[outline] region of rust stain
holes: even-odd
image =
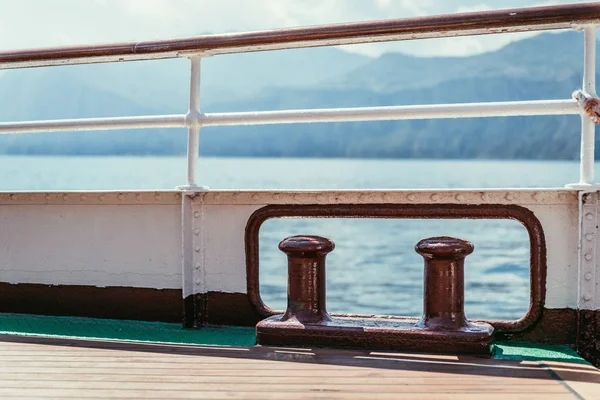
[[[591,362],[598,367],[600,367],[600,310],[578,310],[578,324],[577,351],[587,360]]]
[[[12,284],[0,281],[0,312],[5,313],[30,314],[57,316],[68,316],[149,321],[182,322],[183,312],[181,305],[182,299],[182,293],[180,289],[159,289],[135,287],[101,287],[78,285],[51,285],[26,283]]]
[[[589,98],[585,103],[585,105],[583,109],[584,111],[592,121],[596,124],[600,124],[600,112],[599,114],[600,106],[600,100],[599,100],[595,98]]]
[[[578,90],[572,93],[572,98],[577,101],[579,105],[585,114],[596,124],[600,124],[600,100],[596,98],[589,95],[581,90]]]

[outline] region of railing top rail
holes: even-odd
[[[600,22],[600,2],[590,3],[466,13],[412,18],[326,25],[242,33],[209,35],[168,40],[50,48],[0,52],[0,69],[8,69],[60,65],[126,61],[183,57],[194,53],[210,55],[319,46],[326,46],[375,42],[515,32],[535,31],[570,28],[574,26]]]

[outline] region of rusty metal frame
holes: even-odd
[[[252,307],[259,315],[265,318],[283,312],[271,308],[263,303],[260,292],[259,271],[259,233],[261,225],[268,219],[287,217],[326,218],[436,219],[506,219],[515,220],[524,225],[528,232],[530,243],[530,302],[528,311],[522,318],[512,321],[498,320],[486,321],[502,332],[509,333],[521,332],[534,324],[541,318],[545,302],[547,269],[545,236],[540,222],[531,210],[517,205],[483,205],[479,204],[467,205],[445,204],[335,204],[333,205],[268,205],[253,213],[247,223],[245,233],[246,267],[248,297]],[[348,316],[364,318],[407,318],[405,317],[340,314],[330,314],[336,316]]]
[[[209,35],[169,40],[120,43],[0,52],[0,69],[5,69],[104,62],[112,62],[187,57],[191,54],[202,54],[211,55],[319,46],[325,46],[444,37],[534,31],[571,28],[575,25],[597,23],[600,19],[600,3],[594,3],[511,9],[399,19],[327,25],[242,33]]]

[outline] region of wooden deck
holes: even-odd
[[[600,371],[588,365],[545,361],[508,361],[469,357],[435,356],[412,354],[286,349],[258,347],[213,347],[133,344],[114,342],[82,341],[41,338],[3,337],[0,341],[0,398],[101,398],[252,399],[403,399],[600,399]]]

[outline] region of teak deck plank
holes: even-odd
[[[548,361],[513,361],[482,358],[358,351],[340,351],[317,349],[282,349],[262,347],[240,348],[160,345],[34,338],[1,337],[0,342],[0,398],[80,398],[129,399],[133,398],[278,399],[363,399],[457,399],[600,399],[600,371],[589,365]]]

